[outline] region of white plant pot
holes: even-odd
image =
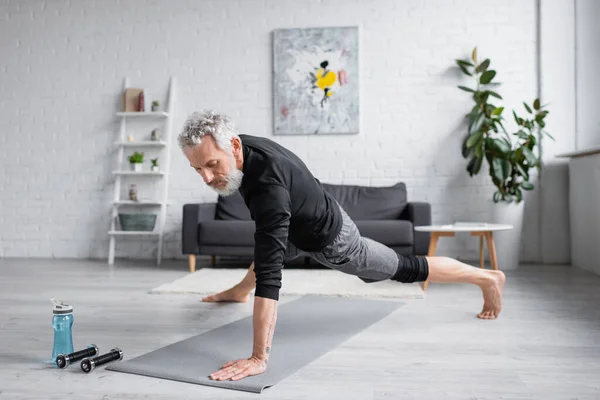
[[[143,164],[141,163],[130,163],[131,168],[133,171],[140,172],[142,171]]]
[[[500,231],[495,231],[492,233],[496,250],[498,266],[499,270],[513,270],[518,268],[520,260],[524,214],[524,200],[517,204],[514,202],[510,203],[504,202],[495,203],[490,200],[491,214],[490,223],[513,225],[513,229]]]
[[[159,172],[159,170],[160,170],[158,166],[152,166],[151,169],[151,171],[155,172]]]

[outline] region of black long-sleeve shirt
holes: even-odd
[[[319,180],[315,178],[301,159],[288,149],[267,138],[241,134],[243,153],[243,179],[239,191],[249,209],[252,218],[255,222],[254,270],[256,278],[255,296],[278,300],[281,286],[283,264],[288,241],[299,249],[313,251],[321,249],[335,239],[342,227],[342,216],[332,196],[323,189]]]

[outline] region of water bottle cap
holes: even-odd
[[[53,308],[53,312],[55,315],[64,314],[69,314],[73,312],[73,308],[71,305],[63,303],[54,298],[50,299],[54,306]]]

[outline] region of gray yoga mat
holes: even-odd
[[[219,369],[227,361],[251,356],[253,340],[252,316],[244,318],[129,360],[114,362],[107,366],[107,370],[122,372],[197,384],[258,393],[292,374],[342,343],[359,332],[389,315],[405,303],[394,301],[307,295],[279,306],[271,353],[267,370],[263,374],[247,377],[237,381],[212,381],[208,376]],[[122,349],[126,355],[128,349]]]

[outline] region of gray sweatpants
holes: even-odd
[[[307,256],[328,267],[348,274],[355,275],[365,282],[369,283],[383,280],[390,279],[398,272],[400,257],[395,251],[384,245],[369,238],[362,237],[355,224],[339,204],[338,205],[343,215],[343,225],[340,232],[333,242],[320,251],[312,252],[300,250],[288,242],[286,253],[286,261],[292,260],[301,256]]]

